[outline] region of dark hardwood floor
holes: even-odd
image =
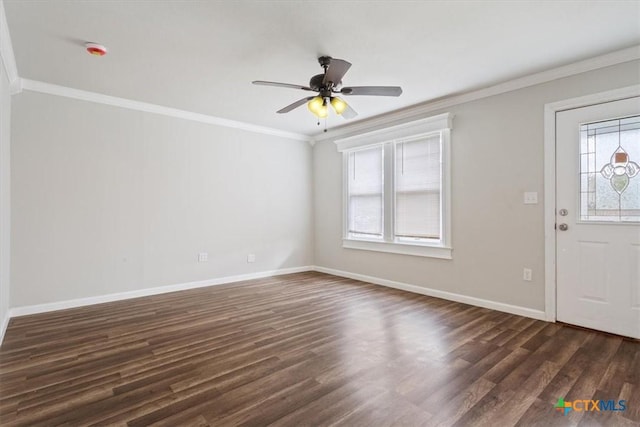
[[[243,425],[311,426],[324,425],[369,426],[475,425],[484,426],[531,425],[640,425],[640,343],[615,336],[530,319],[319,273],[302,273],[234,284],[198,289],[12,319],[0,352],[0,425],[94,425],[168,426]],[[571,411],[565,416],[553,407],[561,397],[566,400],[626,400],[626,411]]]

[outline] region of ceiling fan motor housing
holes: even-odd
[[[339,86],[341,82],[324,82],[327,74],[327,70],[331,63],[333,57],[327,56],[322,56],[318,58],[319,64],[323,67],[324,71],[322,74],[318,74],[313,76],[310,80],[310,88],[316,91],[320,92],[320,96],[325,97],[331,97],[331,91]]]
[[[324,74],[317,74],[311,78],[309,83],[309,87],[315,91],[321,91],[323,84]]]

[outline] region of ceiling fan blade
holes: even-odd
[[[332,58],[329,64],[325,75],[323,80],[323,84],[325,85],[332,81],[336,86],[340,83],[343,77],[350,68],[352,64],[346,61],[339,59],[334,59]]]
[[[340,91],[341,94],[346,95],[358,95],[381,96],[400,96],[402,93],[402,88],[397,86],[357,86],[355,87],[343,87]]]
[[[296,89],[300,89],[309,91],[313,91],[311,88],[306,86],[293,84],[275,82],[265,81],[253,81],[252,83],[256,85],[272,86],[279,87],[291,88]]]
[[[341,116],[346,119],[350,119],[355,118],[358,114],[348,103],[345,109],[342,113]]]
[[[315,97],[316,96],[312,96],[310,97],[306,97],[299,100],[277,111],[278,114],[286,113],[304,104]]]

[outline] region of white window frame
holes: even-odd
[[[451,200],[451,166],[450,145],[453,116],[449,113],[439,115],[341,139],[335,141],[339,152],[343,153],[343,248],[384,252],[444,259],[452,259]],[[395,143],[433,134],[441,133],[441,216],[441,239],[437,242],[415,242],[399,241],[395,236],[395,169]],[[348,231],[348,165],[349,153],[376,146],[384,146],[384,185],[383,189],[384,199],[383,219],[384,241],[350,237]]]

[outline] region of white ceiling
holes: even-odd
[[[316,120],[304,106],[286,115],[275,114],[277,110],[309,94],[304,91],[251,85],[252,80],[268,80],[306,85],[311,76],[322,72],[316,58],[323,54],[350,61],[353,65],[343,80],[345,85],[401,85],[405,92],[398,98],[352,96],[346,99],[359,114],[357,120],[461,92],[468,91],[638,44],[640,40],[640,1],[230,1],[106,1],[41,1],[3,0],[20,77],[211,115],[308,135],[320,133]],[[100,42],[109,48],[109,54],[101,59],[84,53],[84,41]],[[343,118],[331,116],[326,125],[333,127],[345,124]]]

